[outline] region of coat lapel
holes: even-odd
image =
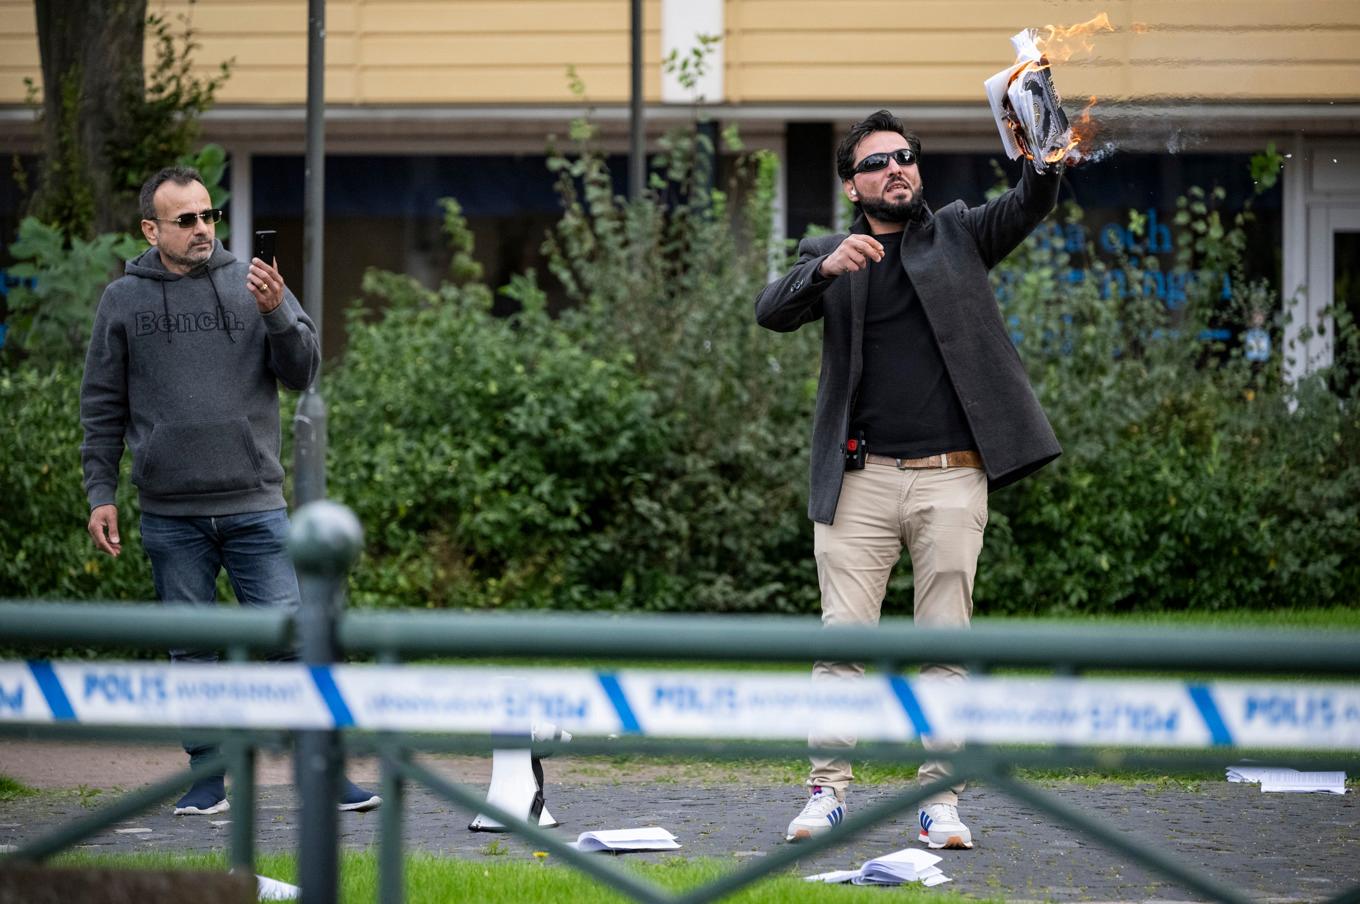
[[[858,386],[862,371],[863,356],[862,355],[864,326],[868,299],[869,277],[869,270],[866,268],[850,274],[851,314],[851,352],[850,385],[853,391]]]
[[[869,278],[869,268],[850,273],[851,331],[849,384],[852,400],[857,392],[862,373],[863,359],[863,336],[868,298]],[[864,217],[860,214],[851,225],[852,233],[868,234],[868,227]]]

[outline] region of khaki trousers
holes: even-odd
[[[914,582],[914,623],[924,627],[968,627],[971,621],[974,578],[988,515],[986,472],[975,468],[902,469],[868,462],[863,470],[846,471],[833,525],[815,524],[814,539],[824,626],[877,625],[889,578],[905,546],[910,553]],[[841,799],[854,774],[847,759],[813,757],[808,784],[833,788]],[[817,661],[813,668],[813,680],[864,676],[863,663]],[[958,665],[924,664],[921,675],[964,680],[967,672]],[[810,735],[811,746],[854,748],[854,736]],[[917,780],[923,783],[950,775],[945,763],[930,761],[920,767]],[[961,783],[923,802],[955,804],[965,785]],[[927,749],[948,751],[960,749],[956,742],[927,743]]]

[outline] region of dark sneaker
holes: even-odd
[[[363,789],[346,779],[339,800],[339,811],[363,812],[376,809],[382,804],[382,799],[377,795]]]
[[[180,799],[175,806],[174,815],[212,815],[228,811],[230,806],[226,798],[223,776],[210,776],[196,780],[191,787]]]

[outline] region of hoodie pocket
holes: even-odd
[[[222,421],[177,423],[160,423],[155,425],[135,473],[134,482],[144,493],[155,496],[187,496],[246,491],[262,488],[261,459],[246,417]]]

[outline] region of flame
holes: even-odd
[[[1084,157],[1078,146],[1085,144],[1089,147],[1098,133],[1099,129],[1091,114],[1097,102],[1097,98],[1093,94],[1081,112],[1070,124],[1070,142],[1064,149],[1048,156],[1045,162],[1054,163],[1065,158],[1072,164],[1080,162]]]
[[[1103,12],[1085,22],[1070,26],[1047,25],[1037,31],[1036,44],[1043,55],[1063,63],[1079,51],[1090,53],[1095,48],[1090,36],[1102,32],[1115,30],[1106,13]]]
[[[1106,13],[1102,12],[1088,20],[1071,26],[1047,25],[1035,31],[1035,45],[1042,55],[1040,60],[1028,65],[1037,69],[1051,68],[1052,61],[1065,62],[1078,52],[1089,53],[1094,50],[1093,36],[1100,33],[1116,31]],[[1072,120],[1067,145],[1044,156],[1045,162],[1050,164],[1065,160],[1073,165],[1085,158],[1080,148],[1084,142],[1089,148],[1098,130],[1090,114],[1098,99],[1092,95],[1080,114]],[[1034,155],[1022,142],[1021,146],[1027,158]],[[1134,28],[1141,33],[1146,30],[1145,24],[1142,29]]]

